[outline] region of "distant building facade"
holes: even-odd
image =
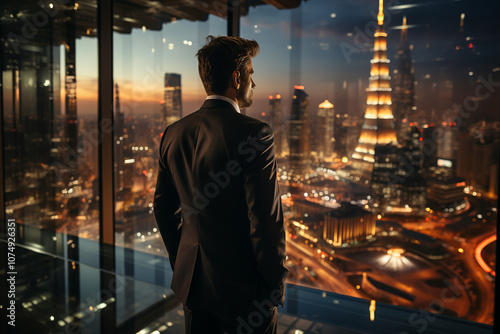
[[[403,27],[401,30],[400,42],[396,56],[398,67],[394,72],[393,89],[393,114],[395,118],[395,126],[398,131],[398,141],[401,141],[407,134],[405,130],[409,130],[409,127],[404,126],[412,121],[416,121],[412,117],[416,110],[415,99],[415,78],[413,64],[412,65],[411,47],[408,41],[408,32],[406,22],[406,15],[403,18]]]
[[[348,128],[347,124],[345,124],[348,118],[348,114],[344,114],[336,113],[334,121],[334,151],[337,157],[346,157],[348,149],[347,150],[348,144]]]
[[[305,91],[303,86],[295,86],[295,89],[293,97],[292,106],[289,124],[289,144],[290,148],[289,165],[291,170],[296,174],[305,173],[310,167],[310,144],[309,140],[310,134],[309,103],[309,96]]]
[[[165,73],[164,103],[163,106],[163,116],[166,126],[171,124],[178,120],[182,117],[182,100],[181,79],[181,75],[173,73]]]
[[[371,201],[373,212],[384,212],[391,211],[393,207],[400,207],[400,198],[398,192],[397,185],[401,180],[396,177],[399,165],[399,152],[398,147],[388,144],[386,145],[376,145],[375,150],[373,168],[370,186],[371,184]]]
[[[466,187],[465,179],[460,177],[441,177],[427,180],[427,194],[428,204],[430,208],[436,211],[451,214],[455,213],[464,209],[467,207],[467,200],[464,191],[465,185]]]
[[[363,240],[367,237],[375,235],[376,229],[376,219],[374,214],[348,202],[343,202],[339,208],[330,211],[324,215],[323,235],[323,239],[327,242],[335,246],[340,246],[346,243]]]
[[[275,147],[275,153],[278,158],[285,157],[288,153],[287,128],[287,121],[283,113],[281,96],[282,95],[278,94],[274,96],[270,95],[269,98],[269,102],[270,110],[269,114],[270,119],[269,121],[274,133]]]
[[[315,136],[317,144],[316,151],[317,149],[318,158],[321,160],[325,160],[329,161],[332,157],[334,152],[334,139],[335,141],[334,132],[335,126],[334,109],[334,105],[327,100],[326,100],[318,106],[317,121],[316,128],[316,132]]]

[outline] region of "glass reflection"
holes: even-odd
[[[98,197],[95,184],[97,177],[97,143],[96,138],[97,92],[95,84],[97,76],[97,53],[83,55],[85,51],[96,50],[97,40],[87,38],[95,35],[96,9],[91,3],[62,5],[55,3],[43,2],[21,7],[13,1],[2,4],[4,9],[0,22],[2,34],[2,81],[4,118],[2,124],[5,137],[5,200],[7,218],[16,218],[17,223],[33,225],[38,227],[96,239],[98,228]],[[89,82],[94,82],[94,86],[88,86]]]

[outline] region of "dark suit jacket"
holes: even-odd
[[[239,113],[227,102],[220,100],[206,100],[200,110],[186,116],[168,127],[163,134],[160,150],[159,169],[154,202],[154,212],[158,226],[168,252],[173,271],[171,287],[180,300],[192,308],[209,309],[227,318],[243,313],[253,301],[267,300],[276,305],[283,304],[284,294],[284,284],[288,271],[285,266],[285,235],[281,199],[276,174],[276,163],[274,153],[274,137],[271,128],[266,123]]]

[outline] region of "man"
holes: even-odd
[[[257,42],[235,37],[209,37],[206,45],[198,51],[199,73],[208,97],[200,109],[169,126],[163,133],[160,151],[159,168],[154,205],[156,221],[168,252],[173,272],[171,287],[184,306],[186,327],[186,333],[275,333],[277,325],[277,305],[284,305],[284,284],[288,271],[285,266],[285,237],[282,208],[276,173],[276,163],[274,155],[274,137],[269,125],[261,121],[241,114],[239,108],[251,106],[255,84],[252,79],[253,70],[252,59],[260,52]]]

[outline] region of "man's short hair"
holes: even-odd
[[[211,35],[206,38],[207,43],[197,52],[199,74],[207,94],[210,95],[214,94],[221,95],[228,89],[232,73],[236,70],[240,71],[243,78],[247,75],[246,71],[246,67],[251,58],[256,56],[260,49],[258,43],[254,40],[248,40],[243,38],[223,36],[215,37]]]

